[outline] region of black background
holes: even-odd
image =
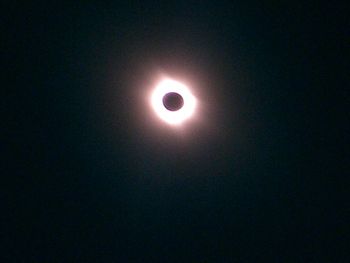
[[[339,39],[345,39],[345,17],[341,7],[320,6],[316,3],[281,2],[181,1],[163,3],[144,1],[134,3],[117,1],[80,3],[73,2],[30,3],[8,2],[2,9],[2,30],[7,37],[2,49],[7,92],[2,99],[5,152],[1,200],[5,200],[1,215],[2,262],[189,262],[347,262],[349,254],[345,195],[348,185],[342,182],[349,167],[342,161],[345,154],[344,134],[334,124],[342,119],[336,110],[334,93],[345,97],[336,67],[345,65],[343,54],[345,50]],[[149,85],[157,70],[192,81],[206,109],[204,123],[192,126],[183,137],[149,119],[139,99],[143,85]]]

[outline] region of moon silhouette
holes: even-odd
[[[170,92],[166,94],[165,94],[162,101],[163,101],[163,103],[164,107],[170,111],[176,111],[182,108],[184,104],[184,102],[183,97],[179,94],[175,92]]]

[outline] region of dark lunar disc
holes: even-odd
[[[181,109],[184,104],[184,101],[181,95],[177,93],[173,92],[171,92],[166,94],[165,94],[163,98],[163,104],[167,110],[168,109],[170,111],[176,111],[180,109]]]

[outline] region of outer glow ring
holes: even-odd
[[[174,80],[167,79],[160,82],[156,87],[153,92],[151,96],[151,104],[154,110],[158,116],[160,118],[167,123],[173,125],[181,124],[184,121],[192,116],[194,112],[196,105],[196,100],[189,90],[186,86]],[[175,92],[182,96],[183,100],[184,100],[184,104],[181,109],[175,111],[171,111],[167,110],[163,104],[163,98],[166,94],[171,92]]]

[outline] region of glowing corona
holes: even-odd
[[[158,117],[167,123],[173,125],[179,125],[192,116],[195,110],[196,106],[196,100],[189,90],[186,86],[176,81],[169,79],[165,79],[158,84],[154,90],[151,96],[151,104],[154,110]],[[183,106],[179,109],[175,111],[168,110],[163,103],[163,97],[169,93],[178,93],[182,97],[184,102]]]

